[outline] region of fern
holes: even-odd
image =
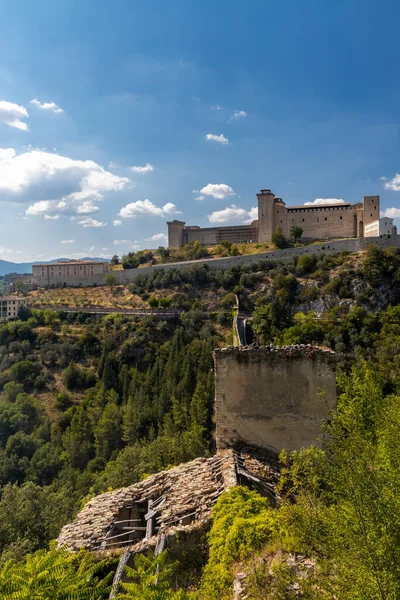
[[[2,600],[99,600],[107,597],[110,587],[111,573],[104,578],[99,577],[99,573],[105,568],[106,561],[95,562],[94,556],[82,551],[77,554],[72,554],[64,549],[53,548],[49,551],[40,551],[34,554],[27,554],[24,565],[11,560],[4,563],[0,572],[0,596]]]

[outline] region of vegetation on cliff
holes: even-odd
[[[335,349],[339,360],[339,397],[337,410],[327,428],[329,442],[325,449],[310,448],[282,457],[281,506],[277,511],[256,493],[239,487],[222,496],[215,506],[205,566],[195,588],[175,590],[180,578],[172,573],[186,566],[172,565],[167,553],[156,563],[146,556],[136,559],[130,587],[121,588],[119,598],[230,599],[236,572],[242,572],[248,598],[283,599],[300,597],[312,599],[351,598],[389,599],[400,597],[399,541],[400,421],[399,357],[400,337],[400,254],[395,248],[385,251],[372,247],[365,255],[306,256],[280,264],[264,261],[245,268],[213,272],[197,265],[186,271],[169,270],[138,278],[129,291],[142,302],[168,296],[173,306],[187,310],[174,323],[112,315],[98,320],[83,314],[73,316],[34,309],[21,314],[21,319],[0,326],[0,545],[1,557],[0,587],[2,598],[107,598],[115,564],[94,562],[83,554],[71,558],[58,550],[42,551],[87,498],[101,491],[137,481],[144,475],[212,451],[212,408],[213,386],[211,349],[225,343],[235,294],[240,297],[241,308],[252,314],[255,338],[261,343],[318,343]],[[299,556],[308,557],[312,566],[307,570],[296,567]],[[64,589],[55,587],[52,577],[65,582]]]

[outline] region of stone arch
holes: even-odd
[[[362,219],[358,224],[358,237],[363,238],[364,236],[364,225]]]

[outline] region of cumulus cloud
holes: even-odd
[[[166,203],[162,208],[163,212],[167,215],[180,214],[182,214],[180,210],[179,212],[176,208],[175,204],[168,202],[170,203]]]
[[[229,185],[221,183],[219,184],[213,184],[209,183],[200,190],[200,194],[206,196],[211,196],[218,199],[223,199],[228,196],[234,196],[235,192],[233,190]]]
[[[86,219],[79,221],[78,220],[78,224],[85,228],[92,227],[101,227],[106,226],[106,223],[90,218],[86,218]]]
[[[163,242],[167,243],[168,239],[167,235],[164,233],[158,233],[149,238],[148,238],[144,241],[150,241]]]
[[[116,227],[122,226],[122,221],[118,220],[114,220],[113,222],[113,226]]]
[[[155,216],[164,217],[165,215],[180,214],[180,212],[176,210],[176,206],[174,204],[170,203],[165,204],[162,208],[154,205],[150,200],[146,199],[127,204],[124,208],[123,206],[117,216],[124,218],[136,218],[142,216]]]
[[[345,203],[345,199],[333,198],[318,198],[311,202],[306,202],[305,205],[316,205],[333,204],[331,205],[337,204],[341,204]]]
[[[77,214],[91,214],[100,210],[98,206],[94,205],[90,200],[88,200],[77,206]]]
[[[205,196],[203,195],[199,195],[201,196],[198,196],[194,199],[197,201],[201,201],[205,199]]]
[[[61,243],[64,244],[74,244],[75,242],[75,240],[74,239],[71,239],[67,240],[62,240]]]
[[[214,141],[220,144],[225,145],[229,143],[229,139],[227,138],[222,134],[218,135],[214,134],[206,134],[206,140],[209,140]]]
[[[36,98],[35,98],[30,101],[30,103],[38,107],[39,109],[53,112],[54,113],[59,114],[64,112],[64,110],[55,103],[53,102],[47,102],[43,103],[41,102]]]
[[[381,212],[381,216],[383,217],[394,218],[400,218],[400,208],[394,207],[389,207],[391,208],[386,208],[385,210]]]
[[[54,153],[50,153],[42,150],[30,149],[18,155],[10,149],[2,149],[0,157],[0,200],[23,203],[33,201],[63,199],[73,201],[79,201],[96,198],[100,200],[105,192],[120,190],[130,182],[128,178],[118,176],[106,170],[95,162],[90,160],[76,160]]]
[[[248,113],[246,111],[242,110],[235,110],[232,116],[230,117],[232,120],[236,120],[241,119],[247,117]]]
[[[40,214],[51,216],[61,215],[90,214],[100,210],[93,202],[94,199],[101,200],[105,192],[119,191],[131,181],[127,178],[118,176],[105,169],[93,161],[89,160],[84,161],[76,160],[54,153],[50,153],[42,150],[30,149],[18,155],[13,148],[0,149],[0,200],[19,203],[32,202],[26,212],[27,216]]]
[[[135,173],[140,174],[146,174],[154,171],[154,166],[149,163],[148,163],[144,166],[134,166],[130,167],[130,170]]]
[[[40,215],[45,216],[45,218],[55,217],[59,217],[61,213],[65,214],[69,214],[67,201],[43,200],[30,205],[26,211],[26,215],[36,216]]]
[[[384,188],[389,190],[396,191],[400,191],[400,174],[396,172],[396,174],[392,179],[387,181],[384,185]]]
[[[16,153],[14,149],[13,148],[3,149],[0,148],[0,161],[3,159],[12,158],[14,157]]]
[[[0,100],[0,123],[3,123],[11,127],[26,131],[28,131],[28,125],[22,120],[28,118],[28,113],[25,107],[8,101]]]
[[[233,204],[231,206],[219,211],[215,211],[208,216],[209,222],[215,224],[229,223],[230,222],[247,224],[250,223],[257,218],[258,214],[258,210],[255,206],[248,211]]]

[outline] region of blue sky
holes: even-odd
[[[288,204],[299,204],[325,198],[359,202],[363,195],[380,194],[383,213],[395,217],[400,227],[400,82],[399,77],[400,41],[398,34],[400,6],[396,1],[327,0],[237,1],[120,0],[97,2],[93,0],[15,0],[1,3],[0,42],[0,258],[17,262],[66,256],[104,256],[165,244],[166,220],[177,218],[196,225],[245,223],[253,217],[257,190],[268,186]]]

